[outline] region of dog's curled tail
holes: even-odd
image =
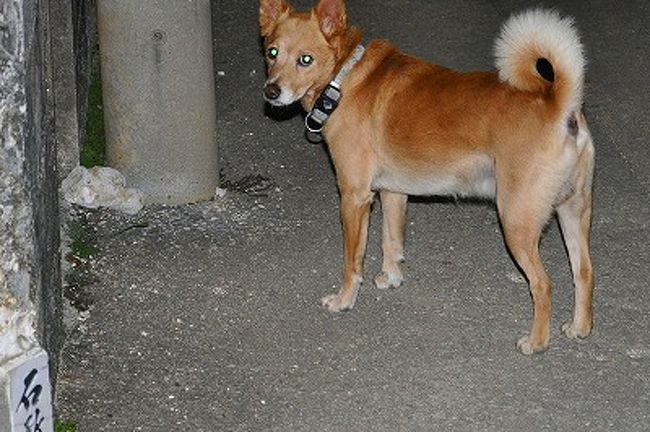
[[[503,26],[500,35],[495,42],[496,64],[501,80],[523,91],[544,93],[550,91],[554,99],[564,113],[579,110],[582,103],[585,61],[582,46],[572,18],[561,17],[556,10],[533,9],[511,16]]]

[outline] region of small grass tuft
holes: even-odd
[[[88,108],[86,128],[86,138],[80,156],[80,164],[86,168],[90,168],[94,166],[105,166],[106,162],[105,157],[105,141],[104,120],[102,90],[101,75],[98,69],[93,75],[89,90]]]
[[[76,432],[77,430],[77,425],[75,422],[65,421],[56,421],[55,424],[55,432]]]
[[[68,232],[71,241],[70,246],[70,252],[75,260],[86,260],[97,254],[97,247],[93,244],[88,231],[84,226],[82,222],[76,221],[72,221],[68,223]]]
[[[85,217],[80,215],[78,219],[68,222],[67,227],[67,232],[70,240],[69,247],[69,251],[64,258],[71,264],[65,275],[65,283],[63,289],[64,296],[70,303],[73,307],[82,312],[88,310],[93,302],[92,296],[86,287],[96,282],[96,278],[92,271],[91,262],[97,255],[98,251],[93,233],[89,228]]]

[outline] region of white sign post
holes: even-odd
[[[34,348],[0,367],[0,383],[5,382],[4,396],[8,396],[8,405],[10,417],[11,432],[53,432],[53,421],[51,388],[49,376],[48,357],[47,353],[40,348]],[[0,430],[4,430],[1,426]]]

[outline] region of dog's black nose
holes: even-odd
[[[271,84],[267,84],[264,88],[264,93],[265,97],[269,100],[273,100],[277,99],[280,95],[281,94],[281,90],[279,86],[278,85],[274,83],[269,83]]]

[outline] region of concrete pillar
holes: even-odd
[[[214,195],[218,180],[215,107],[210,0],[98,0],[98,23],[108,164],[124,174],[129,186],[142,190],[146,203],[179,204],[209,199]]]

